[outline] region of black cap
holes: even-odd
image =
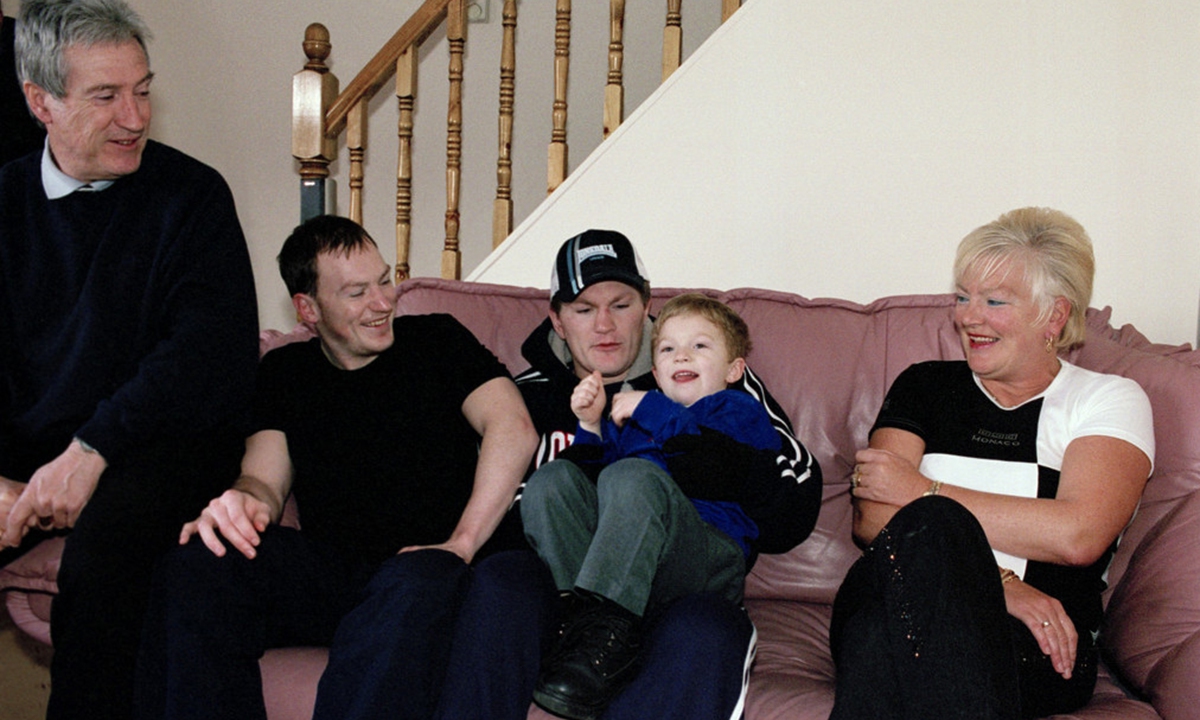
[[[551,301],[572,302],[588,287],[601,281],[618,281],[632,286],[640,292],[644,290],[648,281],[642,264],[632,244],[627,237],[617,231],[590,229],[566,241],[558,252],[551,279]]]

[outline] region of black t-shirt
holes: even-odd
[[[256,402],[256,430],[279,429],[286,435],[294,472],[293,488],[304,532],[367,561],[382,561],[406,545],[442,543],[450,537],[472,492],[480,438],[461,413],[464,400],[477,388],[496,377],[508,377],[505,367],[450,315],[400,316],[394,322],[395,343],[365,367],[350,371],[337,368],[324,356],[318,340],[285,346],[267,354],[261,364]]]

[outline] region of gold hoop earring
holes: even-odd
[[[1055,340],[1053,336],[1047,335],[1045,343],[1045,349],[1048,354],[1053,354],[1055,350]]]

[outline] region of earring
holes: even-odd
[[[1048,334],[1045,339],[1045,349],[1048,354],[1053,354],[1055,350],[1054,336]]]

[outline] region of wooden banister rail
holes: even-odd
[[[370,100],[395,71],[395,65],[401,54],[411,47],[418,47],[446,18],[449,5],[455,0],[426,0],[361,70],[332,104],[326,115],[326,133],[334,137],[340,133],[353,106],[363,100]]]
[[[293,155],[299,163],[302,220],[326,212],[326,185],[330,164],[336,160],[342,133],[350,163],[347,174],[350,191],[348,217],[363,223],[363,189],[369,103],[387,80],[395,75],[398,143],[395,202],[396,281],[410,277],[409,250],[412,237],[413,197],[412,151],[419,48],[444,23],[449,53],[446,129],[446,183],[445,232],[440,268],[443,278],[461,277],[460,212],[463,135],[463,88],[467,0],[425,0],[339,94],[337,80],[325,63],[331,52],[330,32],[317,22],[307,27],[303,46],[308,62],[293,78]],[[513,134],[515,101],[517,0],[503,0],[495,199],[492,211],[492,247],[498,246],[513,230]],[[568,174],[567,96],[571,43],[571,0],[555,0],[553,51],[553,98],[546,188],[552,193]],[[603,91],[603,137],[607,137],[624,121],[624,44],[625,0],[610,0],[607,74]],[[662,80],[666,80],[682,62],[682,0],[666,0],[666,17],[663,29]],[[722,23],[739,8],[742,0],[721,0]]]

